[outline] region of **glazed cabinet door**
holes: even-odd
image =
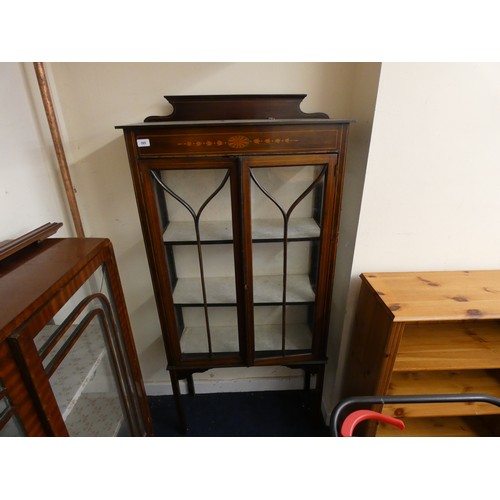
[[[123,326],[117,313],[115,299],[107,266],[103,264],[75,291],[73,283],[64,288],[34,317],[8,339],[10,349],[37,410],[47,435],[81,437],[144,436],[146,432],[145,424],[141,414],[140,401],[125,341]]]
[[[26,432],[17,412],[15,406],[13,406],[6,393],[6,390],[0,382],[0,437],[19,437],[26,436]]]
[[[238,161],[233,158],[177,158],[170,159],[146,160],[139,162],[146,218],[150,233],[146,238],[150,258],[155,262],[156,270],[152,277],[156,292],[157,302],[164,331],[170,332],[165,340],[170,364],[187,366],[204,364],[241,365],[244,361],[244,322],[243,311],[237,304],[242,303],[242,283],[240,242],[242,229]]]
[[[39,436],[44,436],[44,431],[38,418],[36,410],[33,406],[28,392],[23,383],[22,377],[11,355],[6,342],[1,342],[0,348],[0,437],[15,437],[26,436],[30,433]]]
[[[144,212],[149,232],[146,236],[151,260],[156,264],[152,279],[161,300],[158,304],[164,331],[170,332],[165,338],[170,365],[175,367],[265,364],[285,359],[294,362],[322,360],[328,319],[335,235],[333,231],[337,154],[280,155],[198,158],[147,159],[139,162]]]
[[[242,160],[244,187],[245,212],[248,223],[245,234],[246,262],[246,281],[248,285],[247,305],[250,329],[253,333],[249,341],[254,364],[264,364],[270,360],[311,361],[322,357],[329,308],[331,271],[335,235],[332,226],[333,222],[336,155],[307,155],[247,157]]]

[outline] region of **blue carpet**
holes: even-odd
[[[180,432],[173,396],[148,396],[152,416],[155,436],[160,437],[174,436],[211,437],[299,437],[328,436],[328,426],[316,422],[310,406],[311,392],[291,390],[287,391],[270,391],[206,394],[181,395],[188,428],[185,434]]]

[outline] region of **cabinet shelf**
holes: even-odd
[[[255,276],[254,281],[254,305],[262,305],[282,304],[282,287],[283,277],[275,274],[274,276]],[[235,281],[233,277],[205,278],[208,305],[236,305],[236,298]],[[199,278],[179,278],[176,284],[173,295],[175,305],[186,306],[204,305]],[[287,304],[303,304],[314,303],[315,297],[308,275],[292,275],[287,277]]]
[[[475,392],[500,397],[500,370],[465,370],[459,371],[393,372],[387,395],[426,394],[458,394],[470,392],[472,386]],[[434,403],[432,404],[410,404],[384,405],[383,413],[389,415],[397,417],[434,417],[460,415],[466,416],[500,414],[500,410],[497,406],[485,403]]]
[[[252,239],[254,242],[265,241],[282,241],[284,237],[283,219],[256,219],[252,221]],[[295,219],[290,219],[288,230],[288,241],[312,240],[320,238],[320,228],[317,223],[313,218],[299,218]]]
[[[255,325],[256,332],[255,347],[255,351],[276,351],[281,349],[281,325]],[[212,343],[217,352],[239,352],[238,335],[238,330],[237,326],[218,326],[211,330]],[[181,348],[184,353],[191,353],[206,352],[207,346],[206,331],[204,327],[188,327],[184,329],[181,338]],[[310,349],[312,333],[308,325],[299,324],[295,325],[288,325],[286,336],[286,350],[292,351]]]
[[[254,276],[254,305],[280,304],[282,299],[282,276],[277,275],[273,276]],[[286,300],[287,304],[305,304],[314,303],[315,299],[315,294],[311,286],[309,275],[289,275],[287,278],[287,293]]]
[[[200,222],[200,235],[202,243],[209,243],[232,242],[232,223],[229,219],[222,221],[204,221]],[[196,236],[193,221],[185,222],[169,222],[163,234],[163,238],[164,242],[172,244],[196,244]]]
[[[488,437],[494,435],[492,429],[479,417],[443,417],[439,418],[415,418],[405,420],[405,429],[402,431],[395,427],[384,423],[379,424],[376,435],[378,437]]]
[[[260,219],[252,221],[252,240],[255,242],[263,242],[282,241],[284,236],[283,219]],[[228,220],[221,221],[204,221],[200,222],[200,232],[201,242],[206,244],[223,242],[232,243],[232,223]],[[320,236],[320,228],[317,223],[313,218],[299,218],[290,220],[288,231],[288,241],[317,240]],[[171,244],[196,244],[196,238],[193,221],[187,222],[170,222],[163,234],[163,240]]]
[[[458,322],[429,324],[425,323],[407,325],[398,350],[398,355],[394,364],[394,371],[448,370],[469,369],[481,369],[498,368],[500,364],[500,324],[494,321],[486,321],[482,322]]]

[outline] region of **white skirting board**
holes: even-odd
[[[211,376],[211,371],[193,375],[195,389],[195,393],[200,394],[237,392],[273,391],[292,390],[300,390],[304,388],[304,377],[302,370],[292,370],[289,376],[267,376],[235,377],[227,376],[223,378]],[[147,396],[165,396],[172,395],[172,388],[169,381],[163,382],[145,382],[145,388]],[[180,384],[181,394],[188,394],[187,382],[181,379]],[[328,417],[327,412],[322,401],[322,411],[323,417],[326,423]],[[311,375],[311,388],[315,387],[315,376]],[[219,373],[232,370],[228,368],[219,371]]]
[[[304,386],[304,371],[300,369],[294,369],[283,366],[256,366],[252,367],[233,367],[210,369],[203,372],[192,374],[196,393],[247,392],[281,390],[301,390]],[[148,380],[144,381],[147,395],[172,395],[169,373],[165,372],[161,379],[156,381]],[[187,394],[187,380],[180,380],[181,394]],[[311,378],[311,387],[315,387],[315,379],[314,374]]]
[[[278,377],[273,379],[265,378],[240,379],[224,380],[195,380],[195,392],[200,394],[230,392],[276,391],[287,390],[299,390],[303,388],[304,384],[303,377]],[[172,388],[169,382],[163,383],[145,383],[146,394],[149,396],[172,395]],[[188,394],[186,380],[181,380],[180,383],[181,394]]]

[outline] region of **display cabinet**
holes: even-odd
[[[0,244],[0,419],[0,436],[77,436],[81,437],[148,436],[153,435],[151,419],[112,246],[107,238],[49,238],[62,224],[45,224],[20,238]]]
[[[317,410],[320,406],[326,351],[349,121],[329,119],[324,113],[306,114],[299,109],[304,95],[231,95],[227,96],[167,96],[174,109],[170,115],[149,117],[142,123],[118,126],[124,134],[168,362],[168,366],[182,426],[186,423],[180,402],[179,378],[187,378],[190,392],[194,392],[192,373],[220,367],[279,365],[303,369],[307,386],[313,374]]]

